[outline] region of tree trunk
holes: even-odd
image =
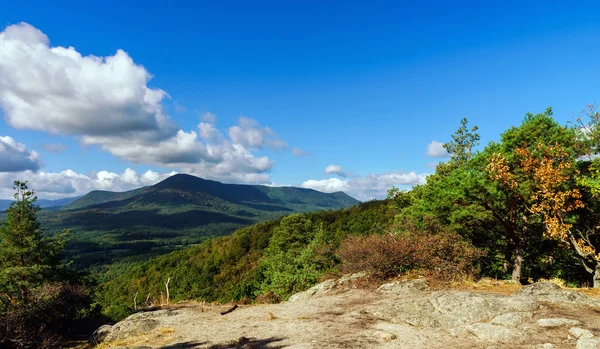
[[[597,265],[596,263],[595,270],[593,276],[593,288],[600,288],[600,263],[598,263]]]
[[[22,300],[24,304],[28,303],[28,290],[24,287],[20,287],[21,295]]]
[[[507,243],[506,249],[505,247],[503,262],[502,265],[502,274],[504,275],[508,274],[511,265],[510,261],[512,253],[512,251],[508,245]]]
[[[520,243],[515,249],[515,256],[513,265],[512,280],[514,282],[520,284],[520,282],[522,275],[523,250],[523,248]]]

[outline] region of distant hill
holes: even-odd
[[[289,187],[274,187],[255,185],[226,184],[179,173],[155,185],[121,193],[102,191],[94,191],[57,210],[41,211],[40,218],[45,229],[51,232],[67,228],[72,230],[69,252],[77,258],[77,265],[84,267],[95,264],[106,264],[126,257],[135,258],[144,258],[150,255],[157,255],[186,245],[199,243],[211,237],[227,235],[240,228],[259,222],[274,219],[291,213],[343,208],[357,205],[359,201],[341,192],[329,194],[309,189]]]
[[[41,208],[60,207],[72,203],[82,197],[79,196],[77,197],[66,198],[60,199],[51,200],[45,199],[37,199],[37,203]],[[14,200],[0,200],[0,211],[3,211],[7,209]]]

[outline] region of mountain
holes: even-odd
[[[67,198],[51,200],[45,199],[38,199],[37,204],[42,208],[59,207],[67,205],[81,198],[80,196],[76,197]],[[0,200],[0,210],[5,210],[9,207],[13,200]]]
[[[96,264],[106,264],[126,257],[144,259],[151,255],[157,255],[187,245],[199,243],[211,237],[227,235],[240,228],[259,222],[274,219],[291,213],[335,209],[357,205],[359,201],[341,192],[328,194],[309,189],[289,187],[274,187],[254,185],[226,184],[179,173],[155,185],[121,193],[102,191],[94,191],[59,209],[50,211],[43,210],[39,217],[46,231],[55,232],[65,229],[72,229],[71,240],[68,247],[78,266],[85,267]]]

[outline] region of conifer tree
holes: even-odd
[[[61,236],[51,238],[44,236],[37,218],[37,214],[40,209],[36,202],[37,198],[34,191],[28,189],[27,182],[14,181],[15,196],[15,200],[6,211],[6,219],[0,226],[0,295],[2,299],[0,303],[15,305],[21,303],[27,303],[32,291],[47,281],[58,280],[60,273],[60,254],[64,247],[64,241]]]

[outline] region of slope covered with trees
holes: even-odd
[[[270,222],[260,223],[240,229],[230,236],[215,238],[201,244],[136,264],[121,263],[110,266],[98,290],[98,299],[103,306],[106,314],[114,318],[120,318],[133,310],[133,297],[135,293],[155,304],[164,301],[165,291],[164,283],[170,276],[170,296],[175,301],[186,299],[201,299],[209,301],[226,301],[244,299],[253,299],[258,296],[269,294],[272,299],[281,299],[315,284],[323,274],[339,263],[334,253],[339,244],[348,233],[369,234],[388,229],[393,220],[388,201],[372,201],[346,209],[324,211],[290,215]]]

